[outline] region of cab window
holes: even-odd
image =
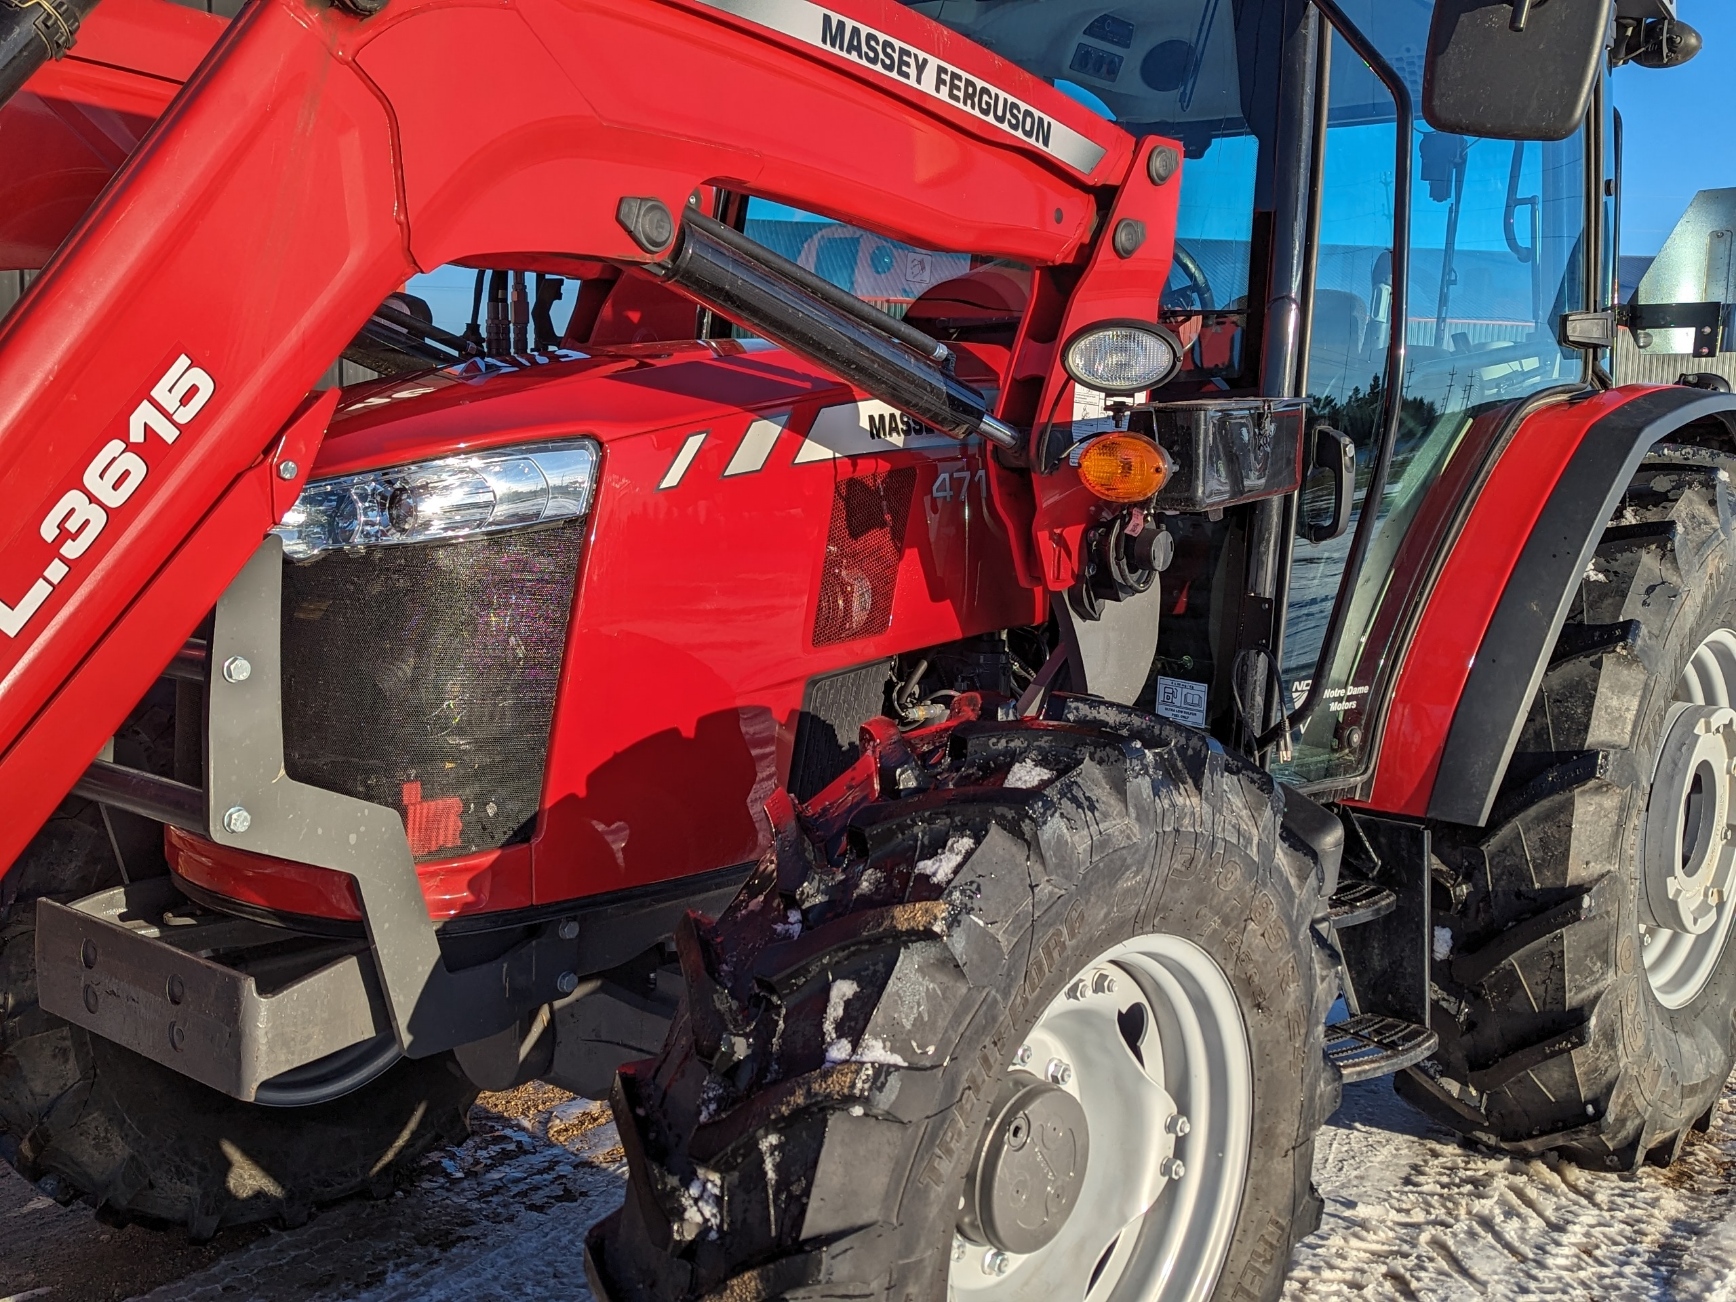
[[[1365,706],[1380,697],[1392,641],[1378,617],[1389,596],[1400,548],[1429,491],[1477,416],[1545,389],[1584,382],[1586,359],[1558,342],[1561,314],[1583,307],[1587,292],[1585,132],[1551,143],[1480,139],[1435,132],[1418,118],[1410,145],[1413,190],[1401,421],[1371,549],[1351,601],[1345,630],[1328,663],[1323,703],[1308,726],[1288,775],[1306,782],[1357,773],[1365,760]],[[1396,115],[1390,94],[1341,39],[1333,37],[1318,269],[1311,299],[1311,342],[1306,387],[1316,418],[1350,435],[1357,447],[1359,487],[1367,484],[1386,385],[1386,348],[1394,299],[1392,250]],[[1307,694],[1343,571],[1353,532],[1326,544],[1296,543],[1284,643],[1283,676],[1293,701]],[[1431,6],[1423,0],[1347,0],[1344,7],[1406,79],[1417,102]]]

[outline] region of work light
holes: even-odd
[[[1162,385],[1172,378],[1179,367],[1182,349],[1174,336],[1160,325],[1132,322],[1104,322],[1086,328],[1073,337],[1063,352],[1063,367],[1077,384],[1113,395],[1129,395]]]

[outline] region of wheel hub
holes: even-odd
[[[1077,1202],[1086,1170],[1089,1146],[1087,1116],[1077,1099],[1063,1090],[1023,1071],[1007,1076],[980,1144],[977,1160],[968,1179],[960,1227],[967,1236],[1009,1253],[1029,1254],[1049,1244],[1060,1231]]]
[[[1732,840],[1730,785],[1736,766],[1736,710],[1727,707],[1684,704],[1673,706],[1648,809],[1644,863],[1646,909],[1654,926],[1698,936],[1712,929],[1729,888],[1732,870],[1736,865],[1736,841]]]
[[[1076,973],[1042,1011],[1007,1064],[960,1201],[948,1273],[950,1302],[1024,1302],[1052,1298],[1094,1302],[1206,1302],[1227,1255],[1250,1158],[1253,1100],[1251,1051],[1236,992],[1214,960],[1192,941],[1156,932],[1116,944]]]
[[[1653,994],[1665,1008],[1683,1008],[1701,992],[1720,959],[1736,912],[1729,897],[1736,886],[1736,632],[1722,628],[1710,634],[1689,657],[1667,715],[1641,833],[1639,852],[1642,960]]]

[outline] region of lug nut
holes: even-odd
[[[1087,984],[1084,979],[1080,978],[1071,982],[1065,992],[1068,999],[1077,1001],[1085,998],[1089,991]]]
[[[557,980],[557,989],[563,994],[570,994],[577,988],[578,979],[575,973],[569,971],[561,973]]]
[[[1169,1133],[1178,1137],[1186,1136],[1191,1130],[1191,1123],[1188,1117],[1178,1112],[1171,1115],[1164,1126]]]
[[[1063,1086],[1069,1083],[1072,1078],[1072,1069],[1068,1063],[1056,1058],[1049,1060],[1046,1070],[1046,1077],[1052,1084]]]
[[[1033,1056],[1031,1046],[1025,1043],[1017,1050],[1013,1058],[1014,1065],[1022,1067],[1029,1064]]]
[[[1185,1165],[1181,1160],[1173,1157],[1162,1160],[1159,1165],[1158,1172],[1161,1177],[1172,1180],[1180,1180],[1185,1174]]]
[[[247,832],[251,825],[251,815],[244,807],[237,805],[226,811],[222,819],[224,828],[230,832],[238,834]]]
[[[982,1264],[983,1273],[998,1276],[1004,1276],[1010,1268],[1010,1258],[1006,1252],[991,1248],[985,1253]]]
[[[1093,974],[1092,983],[1092,992],[1101,995],[1109,995],[1114,994],[1117,988],[1117,983],[1113,975],[1105,970],[1100,970]]]
[[[955,1235],[952,1252],[952,1261],[959,1262],[964,1260],[968,1251],[967,1243],[959,1236]]]
[[[230,683],[238,684],[247,680],[251,674],[251,666],[249,661],[244,657],[237,655],[228,658],[224,663],[222,669],[224,678]]]

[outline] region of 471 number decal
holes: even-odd
[[[81,477],[82,487],[69,489],[48,511],[38,527],[41,538],[51,545],[58,543],[57,552],[16,606],[0,600],[0,633],[15,639],[70,572],[71,564],[85,554],[107,526],[111,514],[126,504],[149,474],[149,436],[154,435],[164,445],[173,445],[186,424],[196,417],[215,393],[215,381],[182,353],[129,415],[125,439],[111,438],[90,460]]]

